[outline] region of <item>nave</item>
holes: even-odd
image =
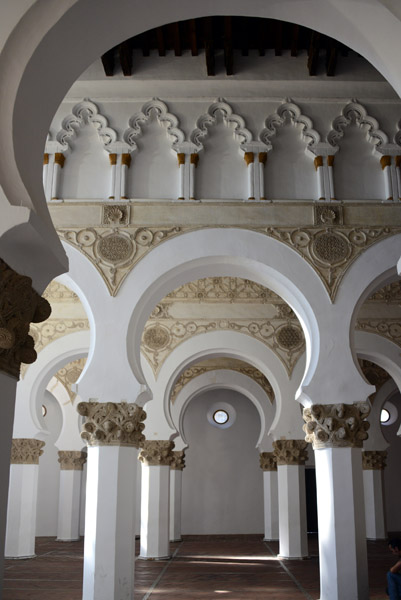
[[[319,566],[317,536],[311,534],[308,539],[310,556],[307,560],[282,561],[277,557],[278,542],[263,542],[261,535],[231,535],[227,536],[183,536],[182,542],[171,543],[172,560],[149,561],[135,560],[135,578],[136,586],[133,600],[208,600],[221,598],[232,600],[317,600],[319,596]],[[6,560],[4,591],[4,600],[82,600],[83,541],[60,543],[49,537],[40,537],[36,539],[36,558],[26,560]],[[385,574],[393,560],[385,541],[368,541],[369,587],[369,600],[385,600]],[[138,541],[136,556],[140,552]]]

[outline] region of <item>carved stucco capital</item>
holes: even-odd
[[[77,451],[58,451],[58,461],[60,464],[60,470],[78,470],[82,471],[85,463],[87,459],[87,455],[85,452]]]
[[[277,469],[277,460],[276,456],[274,452],[263,452],[261,453],[260,454],[260,466],[263,471],[276,471]]]
[[[170,465],[171,470],[180,470],[182,471],[185,467],[185,450],[180,450],[182,451],[172,451],[172,457]]]
[[[145,466],[170,466],[173,458],[172,451],[174,447],[174,442],[166,440],[146,440],[142,445],[141,453],[138,458]]]
[[[367,431],[371,425],[365,419],[369,415],[370,409],[369,405],[364,402],[350,404],[333,404],[321,405],[317,404],[303,410],[303,416],[305,423],[303,427],[306,434],[305,440],[313,445],[313,449],[329,448],[352,447],[362,447],[363,443],[368,437]]]
[[[362,464],[364,470],[382,470],[386,467],[387,451],[362,451]]]
[[[137,448],[141,447],[144,437],[142,433],[144,426],[143,422],[146,417],[145,411],[140,407],[133,403],[128,403],[124,402],[118,403],[80,402],[77,407],[78,413],[85,418],[85,420],[81,434],[82,438],[88,446],[102,446],[106,445],[117,446],[132,446]]]
[[[43,453],[42,449],[45,445],[45,442],[36,439],[26,438],[16,438],[12,439],[11,460],[11,464],[39,465],[39,458]]]
[[[34,346],[34,340],[29,334],[29,329],[31,322],[38,323],[46,320],[51,315],[51,307],[47,300],[41,297],[32,287],[32,281],[29,277],[20,275],[8,266],[4,261],[0,259],[0,370],[19,379],[21,363],[31,364],[36,360],[37,356]]]
[[[274,451],[277,461],[277,465],[304,465],[307,459],[308,459],[307,444],[304,440],[293,440],[278,440],[273,442]]]

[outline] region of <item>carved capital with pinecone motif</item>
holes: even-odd
[[[308,459],[307,444],[304,440],[278,440],[273,442],[274,451],[277,461],[277,465],[304,465],[307,459]]]
[[[362,464],[364,470],[383,470],[386,466],[387,451],[362,451]]]
[[[174,442],[166,440],[146,440],[142,445],[142,449],[138,458],[145,466],[170,466],[173,459],[173,454]]]
[[[173,470],[180,470],[182,471],[185,467],[185,452],[186,451],[183,450],[179,451],[172,451],[172,459],[170,464],[170,468]]]
[[[60,470],[78,470],[82,471],[85,463],[87,459],[87,455],[85,452],[77,451],[58,451],[58,461],[60,464]]]
[[[34,339],[28,334],[31,322],[39,323],[46,320],[51,315],[51,307],[47,300],[41,297],[32,287],[32,281],[29,277],[20,275],[8,266],[4,261],[0,259],[0,370],[5,372],[19,380],[21,363],[31,364],[36,360],[37,356],[34,346]]]
[[[145,411],[140,407],[133,403],[127,403],[125,402],[117,403],[82,402],[77,405],[77,412],[86,419],[85,420],[81,434],[82,438],[88,446],[102,446],[106,445],[115,446],[141,447],[144,439],[142,432],[145,426],[143,422],[146,417]]]
[[[371,425],[365,420],[369,414],[370,408],[368,404],[364,402],[351,404],[333,404],[321,405],[317,404],[303,410],[303,416],[305,423],[303,429],[306,434],[305,440],[313,445],[313,449],[329,448],[352,447],[362,447],[363,443],[368,437],[367,431]]]
[[[43,453],[42,449],[45,445],[45,442],[36,439],[26,438],[18,438],[12,439],[11,460],[11,464],[39,465],[39,458]]]
[[[277,460],[276,456],[274,452],[261,452],[259,458],[260,456],[260,466],[263,471],[276,471],[277,469]]]

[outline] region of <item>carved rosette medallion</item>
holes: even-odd
[[[277,471],[277,458],[274,452],[263,452],[261,453],[260,454],[260,466],[263,471]]]
[[[138,458],[145,466],[170,466],[173,459],[173,454],[174,442],[166,440],[146,440],[141,446],[141,452]]]
[[[362,451],[362,464],[364,470],[382,470],[386,467],[387,451]]]
[[[185,467],[185,452],[186,451],[183,450],[179,451],[172,451],[172,458],[170,464],[170,468],[173,470],[178,470],[182,471]]]
[[[21,363],[31,364],[36,360],[37,354],[34,348],[34,340],[29,334],[30,322],[38,323],[46,320],[51,315],[51,307],[47,300],[39,295],[32,287],[32,281],[30,277],[19,275],[4,262],[0,258],[0,369],[19,380]]]
[[[277,465],[304,465],[307,459],[308,459],[307,444],[304,440],[278,440],[273,442],[274,452],[277,461]]]
[[[317,404],[303,410],[303,416],[305,424],[303,428],[306,434],[305,440],[313,445],[313,449],[328,448],[355,447],[361,448],[364,442],[368,437],[367,431],[371,425],[365,420],[369,414],[370,408],[368,404],[363,402],[353,404],[337,404],[319,405]]]
[[[82,471],[85,463],[87,459],[87,455],[85,452],[77,451],[58,451],[58,461],[60,464],[60,470],[78,470]]]
[[[18,438],[12,439],[11,458],[11,464],[16,464],[39,465],[39,458],[43,453],[42,449],[45,445],[45,442],[36,439],[26,438]]]
[[[123,402],[117,403],[82,402],[77,405],[77,412],[86,419],[85,420],[81,434],[82,438],[88,446],[132,446],[137,448],[141,447],[142,443],[145,438],[142,432],[145,426],[143,422],[146,417],[145,411],[140,407],[135,404]]]

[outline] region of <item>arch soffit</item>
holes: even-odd
[[[57,378],[53,376],[48,383],[46,388],[55,398],[61,409],[63,418],[62,427],[58,437],[54,445],[59,448],[60,442],[69,446],[65,449],[74,450],[76,445],[78,450],[85,446],[84,442],[80,439],[79,430],[79,422],[80,418],[76,409],[72,403],[68,392],[64,384]]]
[[[365,129],[368,141],[372,144],[375,151],[383,148],[388,145],[388,137],[379,127],[378,121],[373,117],[369,115],[365,107],[354,99],[344,107],[341,114],[334,119],[332,123],[332,128],[327,137],[327,140],[330,145],[336,148],[343,137],[348,126],[354,121],[360,129]]]
[[[355,331],[355,351],[358,357],[369,360],[384,369],[391,377],[401,393],[401,366],[399,358],[400,354],[400,350],[399,346],[380,335],[371,332]]]
[[[266,394],[262,389],[253,379],[246,375],[228,370],[222,369],[201,374],[190,381],[178,394],[172,412],[175,416],[171,419],[183,440],[187,445],[183,424],[183,419],[187,408],[190,402],[197,396],[203,392],[216,389],[228,389],[239,392],[245,396],[253,403],[257,410],[261,421],[261,429],[256,446],[259,447],[266,434],[269,424],[273,421],[274,411]]]

